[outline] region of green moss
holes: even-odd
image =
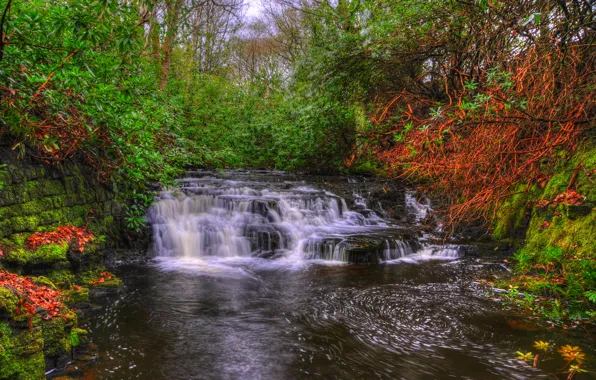
[[[83,329],[77,328],[73,328],[71,332],[71,345],[72,347],[76,347],[83,343],[87,342],[88,340],[88,331]]]
[[[15,245],[19,247],[23,247],[26,241],[27,237],[31,236],[30,235],[30,233],[20,233],[18,234],[13,234],[11,237],[11,239],[14,244]]]
[[[47,225],[64,224],[62,223],[66,221],[66,218],[62,210],[49,210],[51,211],[47,211],[41,212],[39,215],[40,221],[43,225]]]
[[[89,289],[85,287],[81,287],[80,289],[75,289],[63,291],[63,299],[66,304],[70,306],[76,305],[85,304],[89,303]]]
[[[103,289],[110,289],[117,288],[121,286],[122,286],[122,281],[119,279],[115,277],[114,276],[111,280],[105,279],[103,283],[100,283],[91,285],[92,288]]]
[[[53,205],[54,208],[56,209],[60,209],[67,206],[67,200],[66,195],[58,195],[60,196],[55,196],[51,198]]]
[[[14,204],[18,202],[18,200],[12,187],[5,186],[0,193],[0,205],[1,205],[5,206]]]
[[[44,196],[48,196],[64,194],[65,192],[64,186],[62,185],[61,181],[57,180],[52,180],[46,179],[41,182],[43,185],[43,192]]]
[[[61,244],[54,243],[43,245],[33,252],[23,248],[18,248],[10,251],[6,256],[6,261],[13,264],[22,266],[27,265],[35,265],[44,264],[50,266],[55,265],[60,263],[64,264],[68,263],[66,255],[68,251],[68,243],[65,242]]]
[[[14,216],[20,216],[37,215],[42,213],[48,210],[53,210],[53,205],[52,200],[48,198],[43,198],[45,199],[40,199],[28,202],[18,205],[19,209],[18,210],[18,214]]]
[[[71,222],[72,225],[77,227],[81,227],[85,225],[85,221],[83,217],[80,217],[73,219]]]
[[[55,357],[70,352],[72,346],[70,330],[77,323],[76,315],[71,311],[67,309],[64,309],[60,316],[47,320],[43,320],[41,324],[43,337],[43,348],[45,356]]]
[[[15,356],[20,356],[20,357],[33,355],[42,351],[44,346],[43,338],[40,327],[36,326],[30,327],[32,328],[27,327],[23,329],[19,329],[17,333],[13,334],[13,347],[12,351]]]
[[[9,172],[4,170],[0,170],[0,182],[4,183],[5,185],[5,186],[12,183],[12,179],[10,174]]]
[[[114,220],[113,216],[107,216],[105,217],[96,219],[96,220],[88,225],[97,235],[109,235],[113,236],[116,235]]]
[[[566,171],[564,172],[558,173],[551,177],[546,186],[542,194],[541,199],[551,200],[566,190],[570,182],[572,175],[572,171]]]
[[[51,271],[45,276],[60,288],[70,288],[71,285],[76,283],[75,276],[70,269],[56,269]]]
[[[45,379],[45,362],[42,349],[43,345],[39,328],[23,330],[19,333],[15,333],[6,323],[0,323],[0,379],[26,380],[35,379]]]
[[[14,317],[15,311],[17,307],[18,303],[18,297],[10,290],[4,287],[0,287],[0,316],[4,315],[10,318]]]
[[[89,287],[91,283],[96,281],[101,278],[102,269],[85,270],[75,273],[68,269],[57,269],[49,272],[46,276],[55,284],[60,288],[65,289],[69,289],[74,285],[79,285],[85,287]],[[120,286],[122,284],[121,280],[117,279],[113,274],[109,274],[112,276],[112,280],[104,279],[105,286],[93,285],[95,287],[103,287],[107,288]]]
[[[12,228],[12,224],[10,220],[0,220],[0,238],[4,238],[8,237],[12,234],[13,230]]]
[[[68,243],[65,242],[61,244],[56,244],[56,243],[44,245],[37,249],[34,253],[32,260],[33,264],[39,263],[48,264],[54,264],[54,263],[67,261],[66,255],[69,247]]]
[[[33,215],[31,216],[27,216],[15,217],[11,219],[12,225],[14,231],[23,232],[34,232],[36,228],[40,222],[38,216]]]
[[[26,265],[28,263],[31,253],[23,248],[17,248],[11,250],[5,254],[5,258],[6,262],[12,264],[22,266]]]
[[[586,299],[586,292],[596,288],[596,213],[596,186],[593,181],[592,174],[596,168],[596,148],[584,143],[574,155],[561,151],[544,169],[553,173],[542,190],[536,188],[527,201],[531,203],[537,200],[552,201],[570,187],[587,198],[580,204],[573,205],[551,204],[546,207],[534,207],[531,212],[531,217],[525,235],[524,246],[515,255],[517,276],[510,280],[510,284],[519,286],[530,292],[549,295],[561,300],[564,307],[566,311],[559,310],[551,315],[591,315],[588,311],[595,306]],[[510,228],[516,224],[515,198],[505,203],[496,218],[495,237],[511,235]]]
[[[94,272],[94,278],[89,281],[90,285],[90,288],[101,289],[110,289],[117,288],[122,286],[122,281],[116,277],[113,273],[98,270]]]
[[[89,286],[90,282],[92,282],[96,280],[101,270],[85,270],[87,271],[82,271],[76,274],[76,283],[80,285],[87,286]]]
[[[57,288],[54,283],[50,281],[47,277],[41,276],[37,276],[39,277],[34,277],[32,278],[32,282],[39,286],[44,286],[54,290],[57,290]]]
[[[19,216],[21,212],[21,206],[19,205],[10,205],[12,206],[7,206],[0,208],[0,218],[4,219],[8,219],[17,216]]]
[[[542,224],[545,220],[536,215],[532,219],[526,235],[526,250],[534,251],[538,252],[548,247],[560,247],[579,256],[586,258],[596,258],[596,230],[596,212],[591,212],[590,214],[574,219],[569,219],[566,215],[553,216],[550,222],[550,226],[546,227]]]
[[[10,322],[0,322],[0,379],[44,379],[45,357],[56,357],[64,355],[69,355],[74,343],[81,344],[87,340],[87,331],[76,328],[77,320],[76,314],[70,309],[63,307],[60,312],[60,316],[47,320],[42,318],[40,314],[33,315],[30,319],[25,316],[25,320],[9,318]],[[15,306],[17,302],[12,295],[6,293],[0,288],[1,300],[9,299]],[[9,308],[13,308],[12,304]]]
[[[101,241],[99,238],[95,237],[94,238],[90,240],[86,243],[84,247],[84,251],[80,254],[83,256],[94,257],[100,258],[102,262],[103,260],[103,253],[100,249]]]
[[[507,199],[502,203],[497,211],[493,224],[493,237],[497,240],[508,240],[512,238],[521,238],[524,232],[530,217],[529,211],[527,206],[536,192],[535,186],[527,190],[527,185],[521,184],[514,189],[515,194]]]

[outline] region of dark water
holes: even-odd
[[[151,265],[120,268],[120,274],[127,285],[124,294],[102,300],[104,310],[88,321],[92,339],[99,349],[99,361],[94,364],[83,364],[88,379],[298,379],[431,379],[456,378],[479,379],[523,379],[546,378],[546,373],[515,360],[516,350],[531,351],[534,340],[545,340],[558,344],[577,344],[593,358],[593,340],[583,331],[548,330],[547,326],[502,310],[499,304],[487,300],[469,287],[469,282],[481,267],[475,260],[441,261],[369,266],[312,266],[289,269],[256,260],[230,261],[212,266],[211,273],[188,262],[182,264],[169,261]],[[545,363],[548,371],[563,371],[563,363],[553,360]],[[483,272],[500,266],[487,264]]]

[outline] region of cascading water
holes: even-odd
[[[410,229],[398,226],[369,209],[363,197],[354,195],[355,210],[351,210],[344,199],[332,193],[294,181],[280,173],[254,178],[244,173],[230,173],[234,177],[218,176],[211,173],[194,172],[195,178],[187,178],[179,181],[180,189],[162,193],[151,211],[151,216],[157,253],[159,257],[206,258],[254,257],[280,259],[294,262],[308,260],[324,260],[341,262],[370,263],[395,260],[415,256],[453,258],[458,256],[458,249],[432,246],[421,243],[417,234]],[[413,203],[406,197],[406,209]],[[414,214],[414,220],[421,221],[420,215]]]

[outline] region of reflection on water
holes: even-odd
[[[289,379],[310,378],[333,379],[430,379],[447,377],[477,379],[525,379],[546,378],[545,374],[515,360],[515,351],[523,348],[530,350],[534,340],[548,340],[563,344],[579,344],[590,352],[592,341],[584,334],[554,332],[536,322],[525,321],[532,329],[512,328],[517,317],[501,311],[499,305],[481,298],[467,286],[474,270],[483,266],[464,260],[453,262],[435,261],[368,266],[339,265],[327,266],[312,264],[298,268],[262,259],[215,260],[211,262],[173,258],[160,260],[151,265],[122,268],[121,273],[127,286],[125,294],[101,301],[105,310],[89,320],[92,341],[99,346],[100,360],[86,371],[99,379]],[[560,370],[561,363],[552,363],[553,371]]]

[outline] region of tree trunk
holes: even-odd
[[[164,90],[167,85],[171,67],[172,53],[178,29],[178,24],[180,16],[180,10],[184,0],[172,0],[167,2],[167,27],[166,36],[162,48],[162,60],[160,74],[159,90]]]

